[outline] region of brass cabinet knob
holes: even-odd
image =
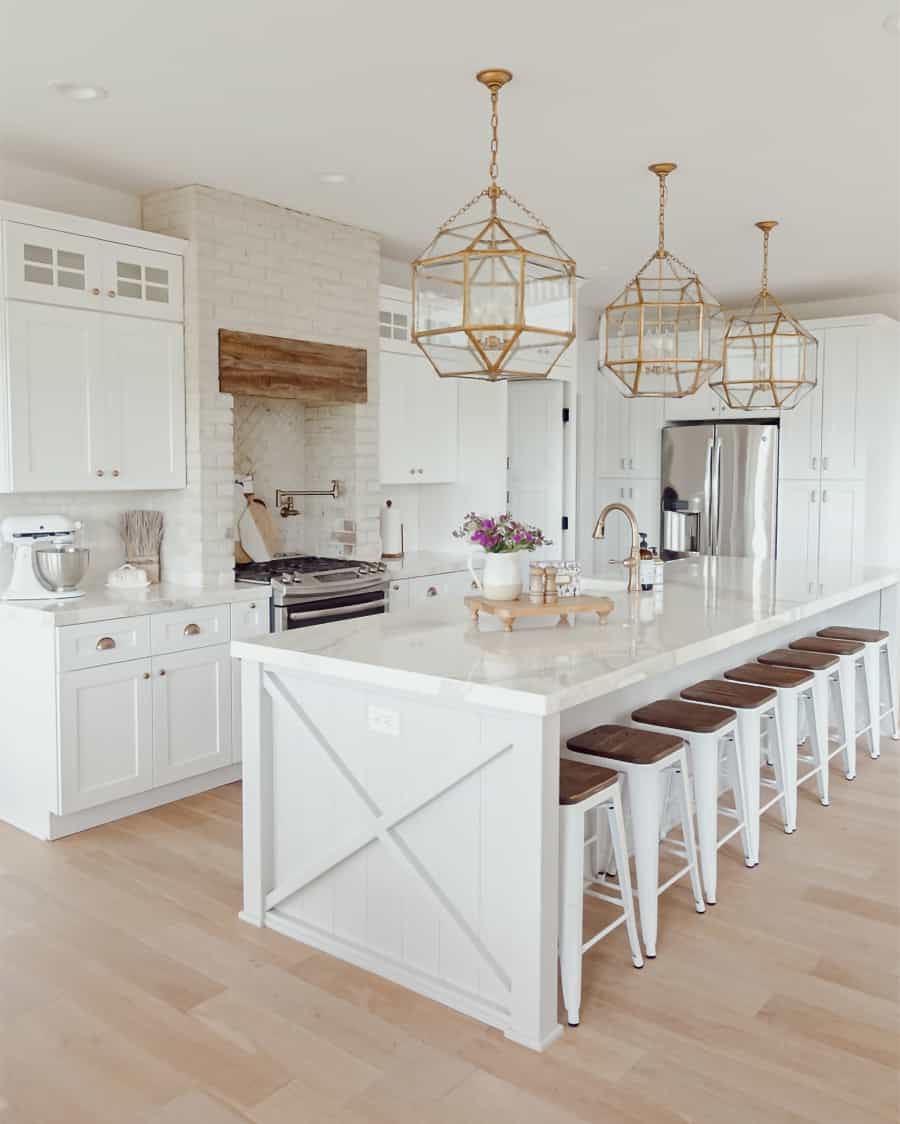
[[[167,674],[166,673],[165,669],[161,669],[159,673],[160,676],[163,677]]]
[[[104,470],[100,469],[96,470],[96,474],[99,478],[104,476]]]
[[[143,678],[144,680],[148,680],[152,677],[151,676],[149,672],[144,672],[143,674]]]
[[[114,477],[119,477],[120,473],[118,469],[113,469],[111,475]]]
[[[97,641],[96,648],[99,651],[108,651],[116,648],[116,642],[112,637],[106,636],[101,638]]]
[[[256,603],[251,603],[249,604],[249,608],[252,612],[252,610],[256,610],[257,606]]]
[[[111,298],[115,298],[116,294],[115,290],[111,289],[107,290],[107,296]]]
[[[438,591],[436,587],[433,586],[428,588],[426,592],[426,596],[430,598],[438,596]]]
[[[191,623],[186,625],[183,631],[184,636],[197,636],[202,632],[198,624]]]
[[[100,289],[95,287],[90,290],[92,295],[96,296],[100,294],[101,290]]]

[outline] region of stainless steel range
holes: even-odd
[[[310,556],[287,556],[276,558],[270,562],[237,564],[235,568],[236,581],[272,586],[272,631],[279,632],[339,620],[379,614],[387,611],[389,581],[384,563],[322,558]]]

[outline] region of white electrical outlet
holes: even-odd
[[[374,732],[395,737],[399,736],[399,715],[397,711],[388,708],[368,706],[368,725],[370,730]]]

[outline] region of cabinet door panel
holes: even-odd
[[[424,356],[380,351],[379,419],[381,443],[381,482],[387,484],[453,482],[457,476],[458,416],[458,385],[454,379],[440,380]]]
[[[155,657],[153,663],[154,787],[164,785],[228,765],[232,759],[231,720],[231,695],[232,673],[228,644]]]
[[[8,301],[7,307],[12,463],[12,486],[14,491],[93,490],[105,486],[105,479],[96,475],[103,468],[97,443],[106,408],[102,375],[102,317],[71,309],[20,301]]]
[[[860,417],[864,399],[863,366],[864,330],[854,327],[828,329],[825,333],[824,360],[825,375],[821,392],[822,412],[822,462],[823,482],[830,478],[841,480],[861,479],[865,478],[865,443],[862,439]]]
[[[819,519],[821,492],[814,482],[802,480],[782,480],[779,485],[777,556],[780,561],[791,562],[791,567],[784,568],[785,580],[796,582],[796,590],[781,590],[783,596],[797,595],[802,596],[814,592],[817,578],[819,543]]]
[[[100,243],[93,239],[8,221],[4,226],[6,290],[8,297],[78,308],[100,309],[102,305],[101,284],[102,267]]]
[[[101,436],[107,487],[126,489],[180,488],[185,486],[185,453],[183,328],[180,324],[146,320],[133,317],[103,315],[103,371],[106,388],[106,419]]]
[[[183,320],[182,259],[177,255],[113,243],[103,242],[102,246],[103,262],[103,306],[109,312],[162,320],[179,321]]]
[[[811,391],[795,407],[781,411],[780,434],[780,474],[788,480],[818,480],[821,468],[822,416],[822,404],[825,379],[824,368],[825,332],[815,333],[819,343],[819,365],[818,386]]]
[[[414,483],[416,478],[413,407],[411,380],[417,369],[417,357],[381,350],[380,355],[379,396],[379,409],[381,480],[384,484]]]
[[[663,399],[645,399],[625,400],[629,415],[629,447],[627,453],[629,473],[637,477],[646,479],[659,477],[660,469],[661,435],[665,409]]]
[[[820,566],[820,580],[835,583],[850,579],[853,567],[864,557],[865,485],[857,481],[823,481],[821,500]]]
[[[607,373],[599,375],[596,390],[596,453],[595,471],[606,479],[628,475],[629,437],[629,422],[628,409],[637,403],[633,400],[626,399],[616,388],[613,376]]]
[[[149,660],[135,660],[112,665],[66,673],[60,676],[60,813],[66,814],[150,789],[153,783],[152,702]]]

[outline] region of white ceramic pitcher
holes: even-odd
[[[523,590],[521,563],[518,552],[507,553],[486,553],[484,569],[480,575],[473,566],[472,555],[468,557],[468,568],[480,593],[486,600],[497,601],[515,600]]]

